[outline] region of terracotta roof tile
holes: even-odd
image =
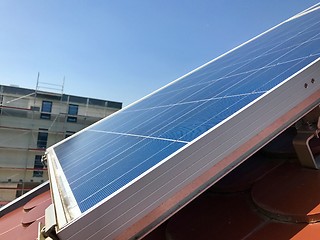
[[[43,220],[39,221],[36,221],[34,222],[30,225],[26,227],[20,229],[20,233],[18,237],[17,236],[17,240],[24,240],[31,239],[29,240],[37,239],[38,234],[39,222],[43,223]]]
[[[250,188],[253,184],[255,182],[271,171],[275,168],[282,164],[285,160],[280,160],[267,157],[261,154],[256,154],[243,163],[234,170],[227,175],[214,185],[209,191],[220,192],[237,192],[246,190]]]
[[[17,209],[7,214],[1,218],[0,219],[0,239],[15,239],[19,236],[21,229],[22,225],[21,224],[21,217],[23,213],[23,210],[20,208]]]
[[[320,224],[306,224],[300,223],[296,224],[271,221],[269,221],[256,231],[252,232],[245,240],[283,240],[287,239],[296,240],[314,240],[318,239],[320,231]]]
[[[45,208],[49,206],[51,202],[50,192],[48,191],[41,194],[34,198],[29,202],[23,206],[16,209],[8,213],[0,218],[0,239],[28,240],[32,240],[37,238],[38,225],[40,221],[44,225],[44,218]]]
[[[215,237],[222,240],[226,239],[241,239],[264,222],[264,219],[256,213],[254,209],[247,203],[249,200],[248,195],[243,193],[244,194],[229,194],[215,195],[205,194],[198,198],[170,219],[168,223],[167,230],[168,239],[176,240],[197,239],[205,239],[210,236]]]
[[[40,203],[36,206],[24,214],[22,218],[21,223],[24,225],[30,224],[38,220],[38,221],[43,219],[45,210],[51,203],[51,198],[50,198]]]
[[[296,160],[292,159],[295,155],[292,145],[292,141],[296,131],[288,130],[265,147],[260,153],[256,154],[223,178],[207,191],[171,218],[161,226],[162,230],[156,229],[158,235],[166,236],[166,240],[212,239],[273,240],[293,239],[297,240],[317,239],[320,234],[320,222],[312,223],[319,220],[320,204],[320,171],[302,168]],[[315,155],[320,147],[320,141],[314,141],[311,146]],[[152,239],[149,235],[145,239]]]
[[[256,205],[264,212],[268,215],[279,220],[295,222],[314,222],[320,220],[320,171],[312,169],[303,168],[298,164],[288,163],[279,167],[255,184],[252,190],[252,197]]]
[[[35,207],[43,203],[44,202],[49,201],[47,200],[51,199],[50,195],[46,194],[45,197],[43,195],[39,195],[35,197],[25,204],[23,207],[24,210],[30,210]]]

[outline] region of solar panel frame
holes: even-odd
[[[177,210],[191,200],[224,175],[239,164],[295,121],[314,107],[319,104],[320,88],[319,84],[320,70],[320,62],[319,58],[306,67],[266,93],[207,132],[198,137],[153,167],[129,184],[123,187],[92,208],[81,214],[77,208],[71,189],[65,189],[60,195],[67,197],[63,200],[54,197],[55,204],[67,212],[65,220],[60,220],[58,235],[62,239],[73,239],[86,238],[99,239],[130,238],[134,236],[142,236]],[[55,181],[56,185],[52,187],[61,190],[67,184],[62,169],[54,152],[54,146],[48,149],[49,163],[56,166],[49,166],[50,174],[50,179]],[[253,122],[252,116],[260,116]],[[65,205],[67,201],[68,211],[65,210]],[[252,144],[252,139],[256,139],[256,143]],[[317,79],[312,84],[311,79]],[[191,72],[195,72],[203,66]],[[139,194],[143,190],[145,194]],[[262,34],[253,39],[259,38]],[[305,84],[309,85],[306,89]],[[56,178],[60,175],[61,179]],[[245,152],[242,148],[246,148]]]
[[[305,83],[310,83],[312,79],[320,79],[320,60],[318,60],[283,84],[267,94],[251,105],[203,136],[197,139],[187,147],[182,149],[167,161],[149,171],[138,179],[134,183],[121,190],[92,209],[84,213],[71,224],[62,228],[59,234],[63,239],[78,239],[82,237],[96,239],[106,236],[111,239],[119,236],[142,236],[177,210],[198,195],[280,133],[309,111],[319,104],[320,86],[319,80],[314,83],[313,87],[305,88]],[[148,222],[141,229],[141,222],[138,227],[134,228],[136,220],[141,218]],[[252,114],[261,117],[252,123]],[[190,161],[190,157],[201,160],[195,162]],[[206,177],[207,170],[215,173]],[[248,150],[238,150],[244,145]],[[104,226],[94,226],[99,222]],[[244,137],[243,132],[251,134]],[[293,94],[301,91],[305,94]],[[256,142],[252,143],[254,138],[258,138]],[[198,176],[193,176],[196,170]],[[267,128],[271,129],[262,134]],[[126,213],[119,216],[119,212]],[[163,205],[157,206],[161,201]],[[139,194],[142,189],[144,194]],[[183,173],[180,169],[186,169]],[[149,212],[148,217],[144,215]],[[170,182],[165,182],[170,178]],[[166,191],[171,188],[171,192]],[[162,199],[167,198],[166,202]]]

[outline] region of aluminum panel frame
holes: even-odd
[[[57,233],[61,240],[87,239],[136,239],[142,237],[185,205],[258,150],[316,106],[320,104],[320,58],[270,91],[211,130],[196,139],[171,156],[167,158],[147,173],[108,199],[101,202],[61,228]],[[311,84],[311,79],[316,80]]]

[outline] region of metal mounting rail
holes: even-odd
[[[316,169],[320,169],[320,155],[314,156],[309,144],[311,139],[315,138],[319,138],[320,128],[320,106],[318,106],[305,116],[301,121],[302,126],[297,128],[297,136],[294,138],[293,143],[299,161],[303,167],[311,168]]]

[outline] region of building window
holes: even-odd
[[[52,106],[52,102],[50,101],[43,101],[42,104],[41,113],[40,118],[45,119],[46,119],[50,120],[51,116]]]
[[[43,177],[43,171],[40,169],[44,169],[42,168],[44,167],[41,161],[42,157],[41,155],[36,155],[35,157],[34,166],[33,177]]]
[[[39,129],[37,143],[37,147],[43,149],[47,148],[48,133],[47,131],[49,130],[45,129]]]
[[[68,115],[72,115],[73,116],[68,116],[67,118],[67,122],[77,122],[77,118],[76,115],[78,115],[78,105],[70,104],[69,103],[68,114]]]
[[[72,116],[68,116],[67,118],[67,122],[71,122],[76,123],[77,121],[77,117]]]
[[[65,138],[67,138],[74,134],[76,132],[70,131],[66,131]]]
[[[78,105],[70,104],[69,103],[68,114],[71,115],[78,115]]]

